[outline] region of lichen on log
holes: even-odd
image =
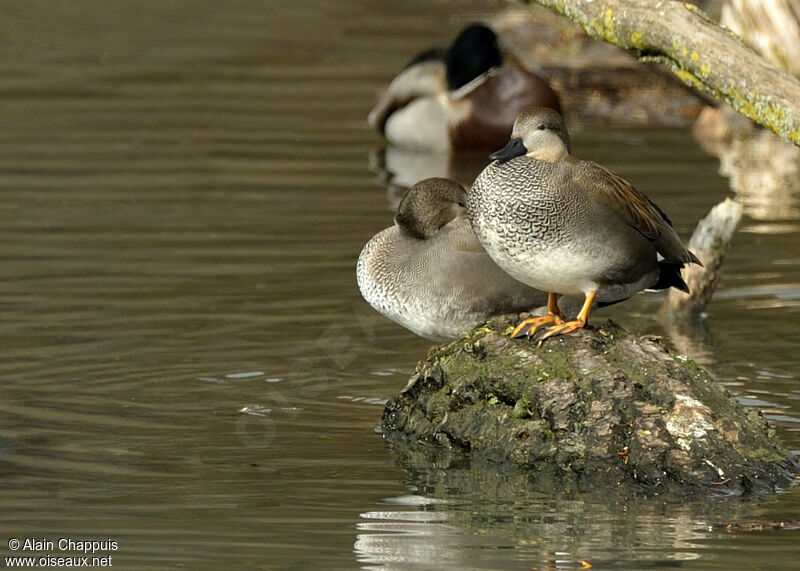
[[[674,1],[634,0],[606,0],[594,2],[579,0],[530,0],[549,8],[579,24],[587,34],[632,52],[642,61],[665,64],[684,83],[732,107],[741,114],[772,130],[785,139],[800,146],[800,80],[765,60],[748,47],[732,32],[721,27],[707,17],[695,5]]]
[[[448,345],[437,347],[418,367],[404,391],[386,404],[380,428],[394,449],[422,446],[463,451],[486,460],[527,470],[577,489],[615,489],[626,494],[660,494],[681,497],[711,493],[737,494],[772,491],[792,484],[800,465],[780,444],[757,410],[745,409],[693,361],[671,354],[658,337],[636,337],[612,323],[546,341],[540,348],[534,341],[510,339],[507,335],[511,322],[501,317]]]

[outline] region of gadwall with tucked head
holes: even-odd
[[[547,294],[529,287],[513,279],[495,264],[477,240],[466,217],[467,194],[461,185],[448,179],[432,178],[420,182],[411,187],[399,206],[394,225],[378,233],[363,248],[357,263],[358,286],[365,300],[380,313],[419,335],[439,342],[453,339],[493,316],[519,312],[546,304]]]

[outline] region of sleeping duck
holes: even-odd
[[[508,141],[515,118],[521,110],[532,105],[560,110],[559,98],[546,81],[533,73],[503,62],[496,35],[491,29],[481,24],[472,24],[463,30],[448,49],[432,49],[418,55],[395,77],[368,116],[367,123],[382,133],[391,144],[412,149],[439,152],[496,149]]]

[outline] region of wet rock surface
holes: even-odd
[[[703,494],[737,494],[771,492],[792,484],[800,465],[782,446],[757,410],[743,408],[727,391],[691,360],[671,353],[659,337],[636,337],[610,322],[593,329],[547,340],[539,348],[535,340],[514,340],[506,336],[512,324],[506,319],[497,319],[450,344],[433,348],[427,359],[420,363],[403,392],[386,404],[380,428],[396,453],[439,454],[444,450],[540,475],[550,483],[587,489],[612,488],[627,494],[667,494],[679,497]]]

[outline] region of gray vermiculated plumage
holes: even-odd
[[[495,261],[513,277],[538,289],[575,295],[584,294],[594,281],[612,282],[621,277],[615,267],[625,263],[625,254],[613,248],[612,244],[584,231],[592,225],[590,218],[594,209],[585,194],[578,189],[565,193],[559,190],[570,181],[569,172],[561,165],[520,157],[501,164],[491,163],[477,179],[468,197],[468,209],[472,214],[473,228],[478,238]],[[614,301],[630,295],[607,292],[611,295],[600,296],[600,301]],[[623,229],[624,235],[632,239],[634,246],[640,237],[635,231]],[[650,247],[644,245],[632,253],[640,258]],[[655,255],[653,251],[653,268],[655,272]]]
[[[494,155],[500,157],[517,156],[504,162],[494,161],[477,178],[468,197],[467,210],[476,236],[497,264],[518,280],[541,290],[574,295],[596,291],[598,301],[608,303],[625,299],[644,289],[671,286],[685,288],[678,271],[684,263],[699,261],[683,245],[659,208],[626,182],[600,165],[575,159],[567,154],[568,142],[560,115],[552,111],[533,110],[522,114],[515,125],[513,144]],[[540,154],[549,160],[539,160],[519,153]],[[531,149],[520,143],[525,138]]]

